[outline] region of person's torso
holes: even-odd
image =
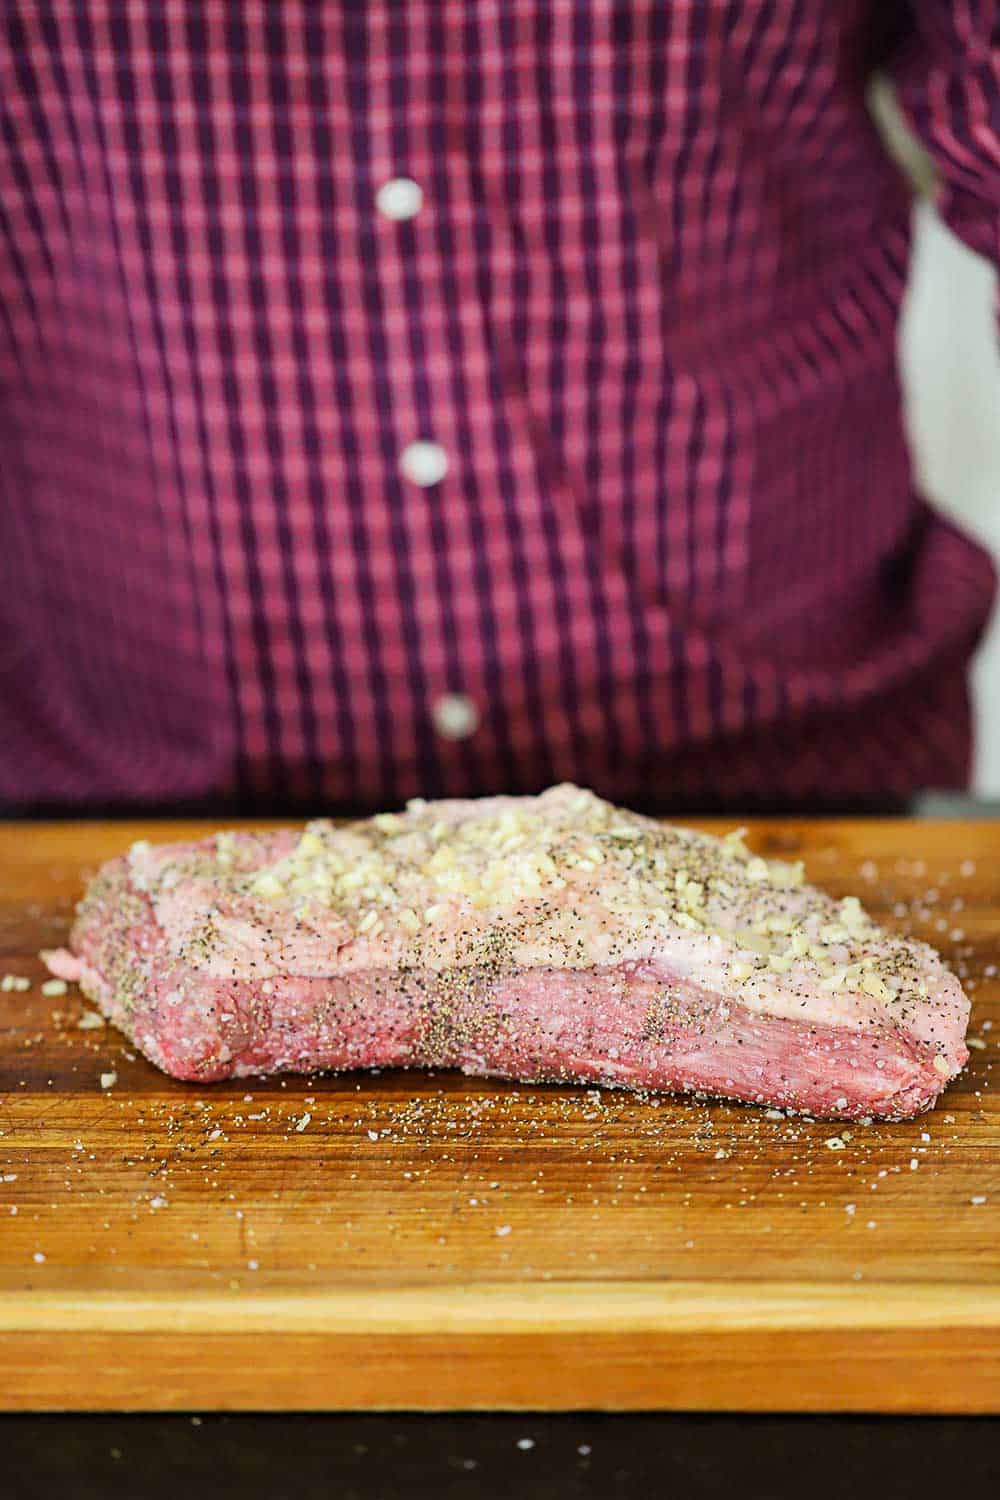
[[[415,793],[513,788],[568,774],[609,786],[620,767],[654,767],[673,753],[891,690],[948,639],[967,637],[982,596],[947,605],[923,575],[981,575],[949,532],[929,536],[911,490],[894,364],[894,327],[905,275],[908,202],[864,105],[874,45],[870,3],[568,0],[171,5],[84,0],[72,6],[8,5],[0,63],[0,461],[5,499],[1,671],[30,736],[3,768],[4,794],[70,783],[82,796],[207,790],[236,780],[264,795],[376,803]]]

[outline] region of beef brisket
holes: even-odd
[[[52,971],[74,979],[155,1063],[178,1078],[200,1081],[273,1072],[378,1067],[459,1067],[470,1074],[700,1092],[839,1118],[911,1116],[928,1107],[966,1061],[967,998],[931,948],[876,927],[853,897],[839,901],[803,883],[801,866],[755,857],[737,834],[720,839],[625,812],[574,786],[559,786],[536,797],[410,803],[406,811],[346,826],[317,821],[304,832],[224,833],[194,844],[138,845],[100,871],[81,904],[68,951],[48,955]]]

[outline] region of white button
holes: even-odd
[[[452,740],[464,739],[472,735],[478,726],[479,716],[476,706],[470,698],[463,694],[446,694],[435,701],[432,708],[432,719],[436,730],[444,738]]]
[[[421,187],[414,180],[404,177],[399,177],[386,182],[379,190],[376,196],[376,205],[380,213],[387,218],[394,221],[406,221],[416,216],[422,208],[424,196]]]
[[[448,472],[448,456],[443,447],[434,441],[419,440],[408,445],[403,451],[400,458],[400,470],[404,477],[420,487],[428,487],[439,483]]]

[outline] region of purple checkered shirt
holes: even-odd
[[[907,259],[910,200],[865,108],[866,82],[882,66],[937,163],[944,215],[977,251],[1000,248],[1000,70],[996,0],[557,0],[159,0],[0,0],[0,692],[0,797],[12,804],[227,796],[315,805],[394,803],[408,795],[527,789],[568,777],[625,799],[851,798],[963,782],[970,750],[966,666],[992,597],[989,562],[915,494],[902,428],[894,342]]]

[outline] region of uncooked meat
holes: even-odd
[[[469,1074],[702,1093],[836,1118],[908,1118],[929,1107],[964,1064],[968,1002],[958,982],[928,946],[876,927],[853,897],[838,900],[804,883],[800,865],[758,857],[734,834],[721,839],[626,812],[577,787],[562,785],[536,797],[410,803],[406,811],[343,826],[320,820],[299,831],[224,833],[197,843],[135,847],[100,871],[81,904],[68,950],[48,955],[52,972],[74,980],[153,1062],[177,1078],[200,1081],[279,1072],[386,1067],[460,1068]]]

